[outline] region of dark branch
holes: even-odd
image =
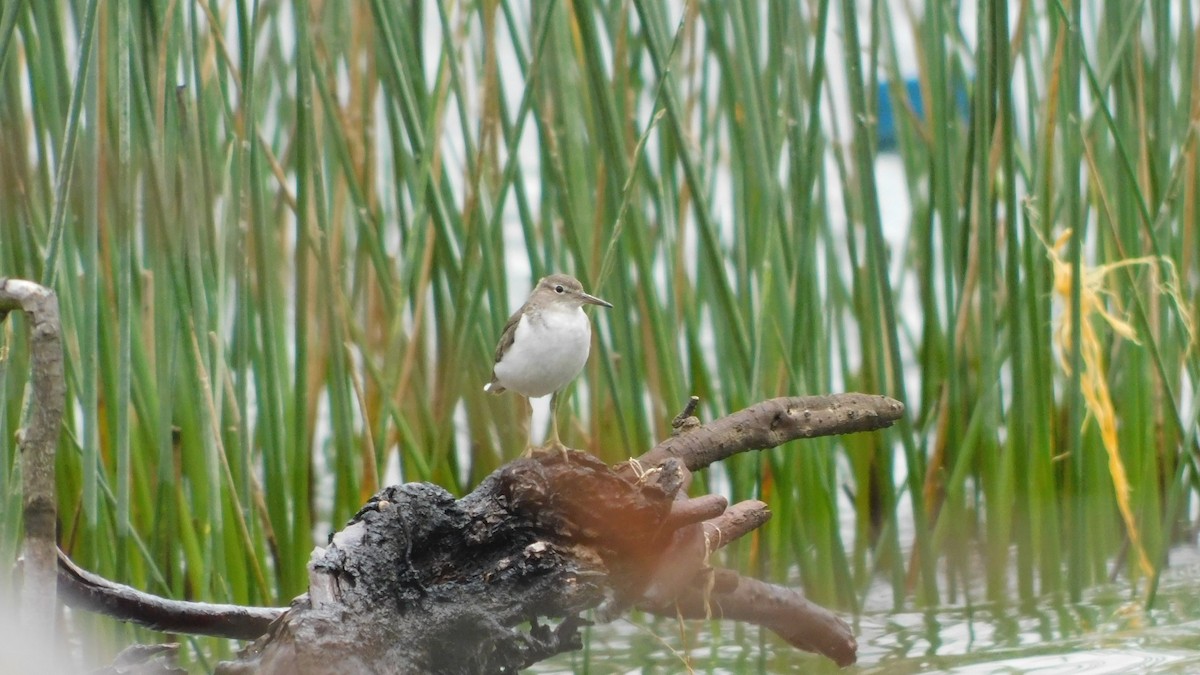
[[[270,623],[286,612],[283,608],[254,607],[169,600],[112,582],[79,568],[62,552],[58,550],[58,589],[69,606],[94,612],[163,632],[206,635],[234,639],[254,639],[266,633]]]

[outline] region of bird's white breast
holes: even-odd
[[[552,393],[568,384],[583,368],[590,350],[590,322],[580,307],[561,310],[545,309],[532,316],[523,316],[517,326],[513,344],[493,369],[500,385],[529,397],[541,397]]]

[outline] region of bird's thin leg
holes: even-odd
[[[526,438],[525,448],[521,456],[527,458],[531,456],[534,448],[532,441],[532,402],[529,398],[522,396],[524,402],[523,409],[525,413],[524,418],[525,422]]]
[[[555,391],[552,395],[550,406],[551,427],[549,440],[547,446],[554,446],[561,445],[559,437],[558,426],[558,404],[560,397],[560,391]]]
[[[550,404],[551,425],[550,438],[544,446],[549,449],[558,449],[563,455],[565,461],[567,458],[566,446],[561,443],[558,428],[558,408],[561,391],[555,391],[552,396]]]

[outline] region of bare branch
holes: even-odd
[[[885,396],[848,393],[825,396],[785,397],[771,399],[667,439],[638,459],[642,466],[656,466],[672,456],[680,459],[689,470],[695,471],[740,452],[771,448],[796,439],[876,430],[889,426],[903,414],[904,404]]]
[[[661,616],[695,619],[720,618],[738,621],[749,621],[768,628],[795,647],[825,655],[843,667],[855,663],[857,645],[848,625],[844,621],[828,610],[807,600],[800,591],[770,584],[725,570],[718,570],[719,583],[710,589],[693,585],[671,602],[641,608]]]
[[[16,433],[21,452],[21,463],[25,536],[23,547],[22,620],[31,633],[52,641],[56,611],[55,578],[56,534],[55,455],[65,400],[61,330],[56,296],[51,290],[33,282],[15,279],[0,278],[0,322],[12,310],[22,310],[28,315],[30,330],[31,369],[30,382],[32,392],[23,420],[24,427]]]
[[[723,547],[763,525],[770,519],[771,513],[766,503],[755,500],[748,500],[736,504],[717,517],[705,523],[705,532],[707,537],[709,550],[713,551]]]

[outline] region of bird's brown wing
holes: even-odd
[[[512,345],[515,339],[515,334],[521,317],[525,311],[525,307],[523,306],[508,319],[503,329],[494,354],[494,364],[499,363],[505,353]],[[497,380],[493,369],[492,380],[488,387],[488,392],[497,394],[505,392],[505,388],[497,384]]]

